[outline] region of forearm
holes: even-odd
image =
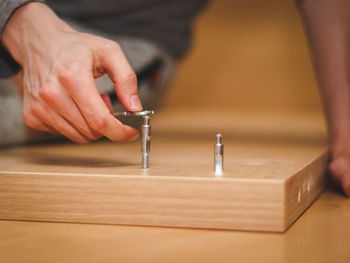
[[[300,7],[309,38],[311,49],[313,53],[315,67],[321,93],[323,98],[326,116],[329,126],[331,149],[333,157],[341,154],[349,148],[345,142],[350,142],[350,90],[349,79],[350,75],[348,70],[350,41],[349,33],[350,27],[350,17],[348,13],[350,9],[350,2],[347,0],[307,0],[302,3]]]
[[[313,55],[319,86],[322,96],[329,130],[331,162],[329,167],[333,179],[340,184],[346,195],[350,197],[350,83],[350,74],[349,70],[350,54],[350,1],[346,0],[304,0],[300,7],[309,38],[310,45]]]
[[[26,54],[28,49],[31,49],[41,53],[45,51],[48,46],[55,47],[55,37],[58,31],[75,31],[66,24],[63,20],[59,19],[53,11],[46,5],[32,2],[20,7],[12,14],[11,19],[7,22],[2,35],[2,43],[18,63],[22,65],[24,57]],[[23,46],[23,42],[27,44],[27,46]]]
[[[35,1],[38,2],[45,2],[42,0],[0,0],[0,40],[2,39],[2,34],[5,26],[7,22],[11,16],[16,10],[29,2]],[[7,78],[11,76],[17,72],[20,68],[16,62],[2,45],[0,41],[0,78]]]

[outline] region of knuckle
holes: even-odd
[[[34,103],[31,108],[31,111],[33,115],[40,116],[42,111],[39,103]]]
[[[343,157],[339,157],[335,159],[329,164],[329,169],[332,174],[339,177],[340,176],[341,176],[349,171],[349,168],[346,159]]]
[[[31,128],[35,128],[34,125],[35,127],[35,122],[33,121],[33,117],[28,112],[24,112],[23,115],[23,119],[26,125]]]
[[[42,98],[46,101],[50,103],[58,104],[57,103],[58,95],[55,90],[53,86],[49,85],[44,85],[46,86],[42,86],[39,92],[40,97]]]
[[[35,104],[34,102],[31,108],[31,114],[35,116],[40,119],[48,119],[48,115],[50,111],[50,109],[48,105],[44,103],[40,102],[36,102]]]
[[[125,86],[127,87],[134,86],[136,89],[137,82],[137,78],[135,72],[132,71],[128,73],[119,77],[117,80],[117,85],[119,85],[121,87]]]
[[[103,51],[110,52],[119,52],[121,51],[121,47],[120,46],[117,42],[110,40],[104,40],[101,46],[101,48]]]
[[[23,120],[26,125],[30,128],[34,129],[38,129],[40,128],[37,122],[32,114],[28,112],[23,112]]]
[[[105,131],[108,126],[108,122],[106,118],[104,117],[94,117],[92,122],[91,125],[93,130],[98,132],[102,132]]]
[[[76,77],[79,76],[79,71],[80,67],[79,63],[75,61],[70,61],[72,62],[65,63],[59,66],[57,66],[56,71],[57,76],[60,82],[67,85],[73,84]]]

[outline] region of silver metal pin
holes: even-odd
[[[149,160],[149,156],[151,139],[151,134],[150,117],[149,115],[145,115],[144,117],[143,115],[144,122],[142,126],[142,139],[141,143],[142,161],[142,168],[146,169],[150,165],[148,164]]]
[[[223,173],[223,161],[224,147],[222,143],[222,134],[219,133],[215,135],[216,137],[216,142],[214,146],[214,167],[215,175],[221,176]]]
[[[142,133],[141,143],[142,161],[142,168],[146,169],[147,168],[149,167],[149,158],[151,139],[151,131],[150,118],[154,113],[154,111],[150,110],[149,111],[145,110],[147,111],[133,112],[115,112],[114,111],[113,116],[117,117],[124,116],[128,117],[129,116],[139,116],[143,117],[144,122],[143,123],[141,131]]]

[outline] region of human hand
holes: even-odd
[[[335,0],[331,1],[323,0],[309,0],[307,1],[300,1],[300,9],[308,37],[314,61],[319,87],[323,101],[325,116],[327,120],[330,145],[331,162],[329,168],[332,178],[341,185],[345,194],[350,198],[350,95],[349,71],[348,67],[350,55],[350,39],[348,34],[350,27],[350,18],[349,14],[350,2],[347,0]]]
[[[331,174],[332,178],[335,182],[341,186],[345,194],[349,197],[350,197],[350,153],[348,152],[344,152],[340,154],[337,154],[333,157],[329,167]]]
[[[138,131],[119,122],[111,113],[112,107],[108,96],[99,94],[94,78],[97,78],[107,73],[113,82],[118,97],[124,107],[130,111],[138,111],[143,109],[138,94],[136,76],[118,44],[110,40],[88,34],[77,32],[56,16],[52,10],[44,4],[33,2],[21,7],[12,15],[3,32],[2,41],[4,45],[14,58],[21,66],[22,70],[17,76],[20,92],[23,102],[23,115],[25,123],[32,128],[48,132],[60,133],[77,143],[85,143],[106,136],[113,141],[132,140],[138,138]]]

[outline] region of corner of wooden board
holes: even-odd
[[[313,202],[324,189],[326,184],[327,178],[327,170],[329,157],[328,150],[312,161],[297,173],[293,176],[289,178],[285,181],[284,190],[284,201],[285,205],[284,218],[284,231],[286,231],[305,211]]]

